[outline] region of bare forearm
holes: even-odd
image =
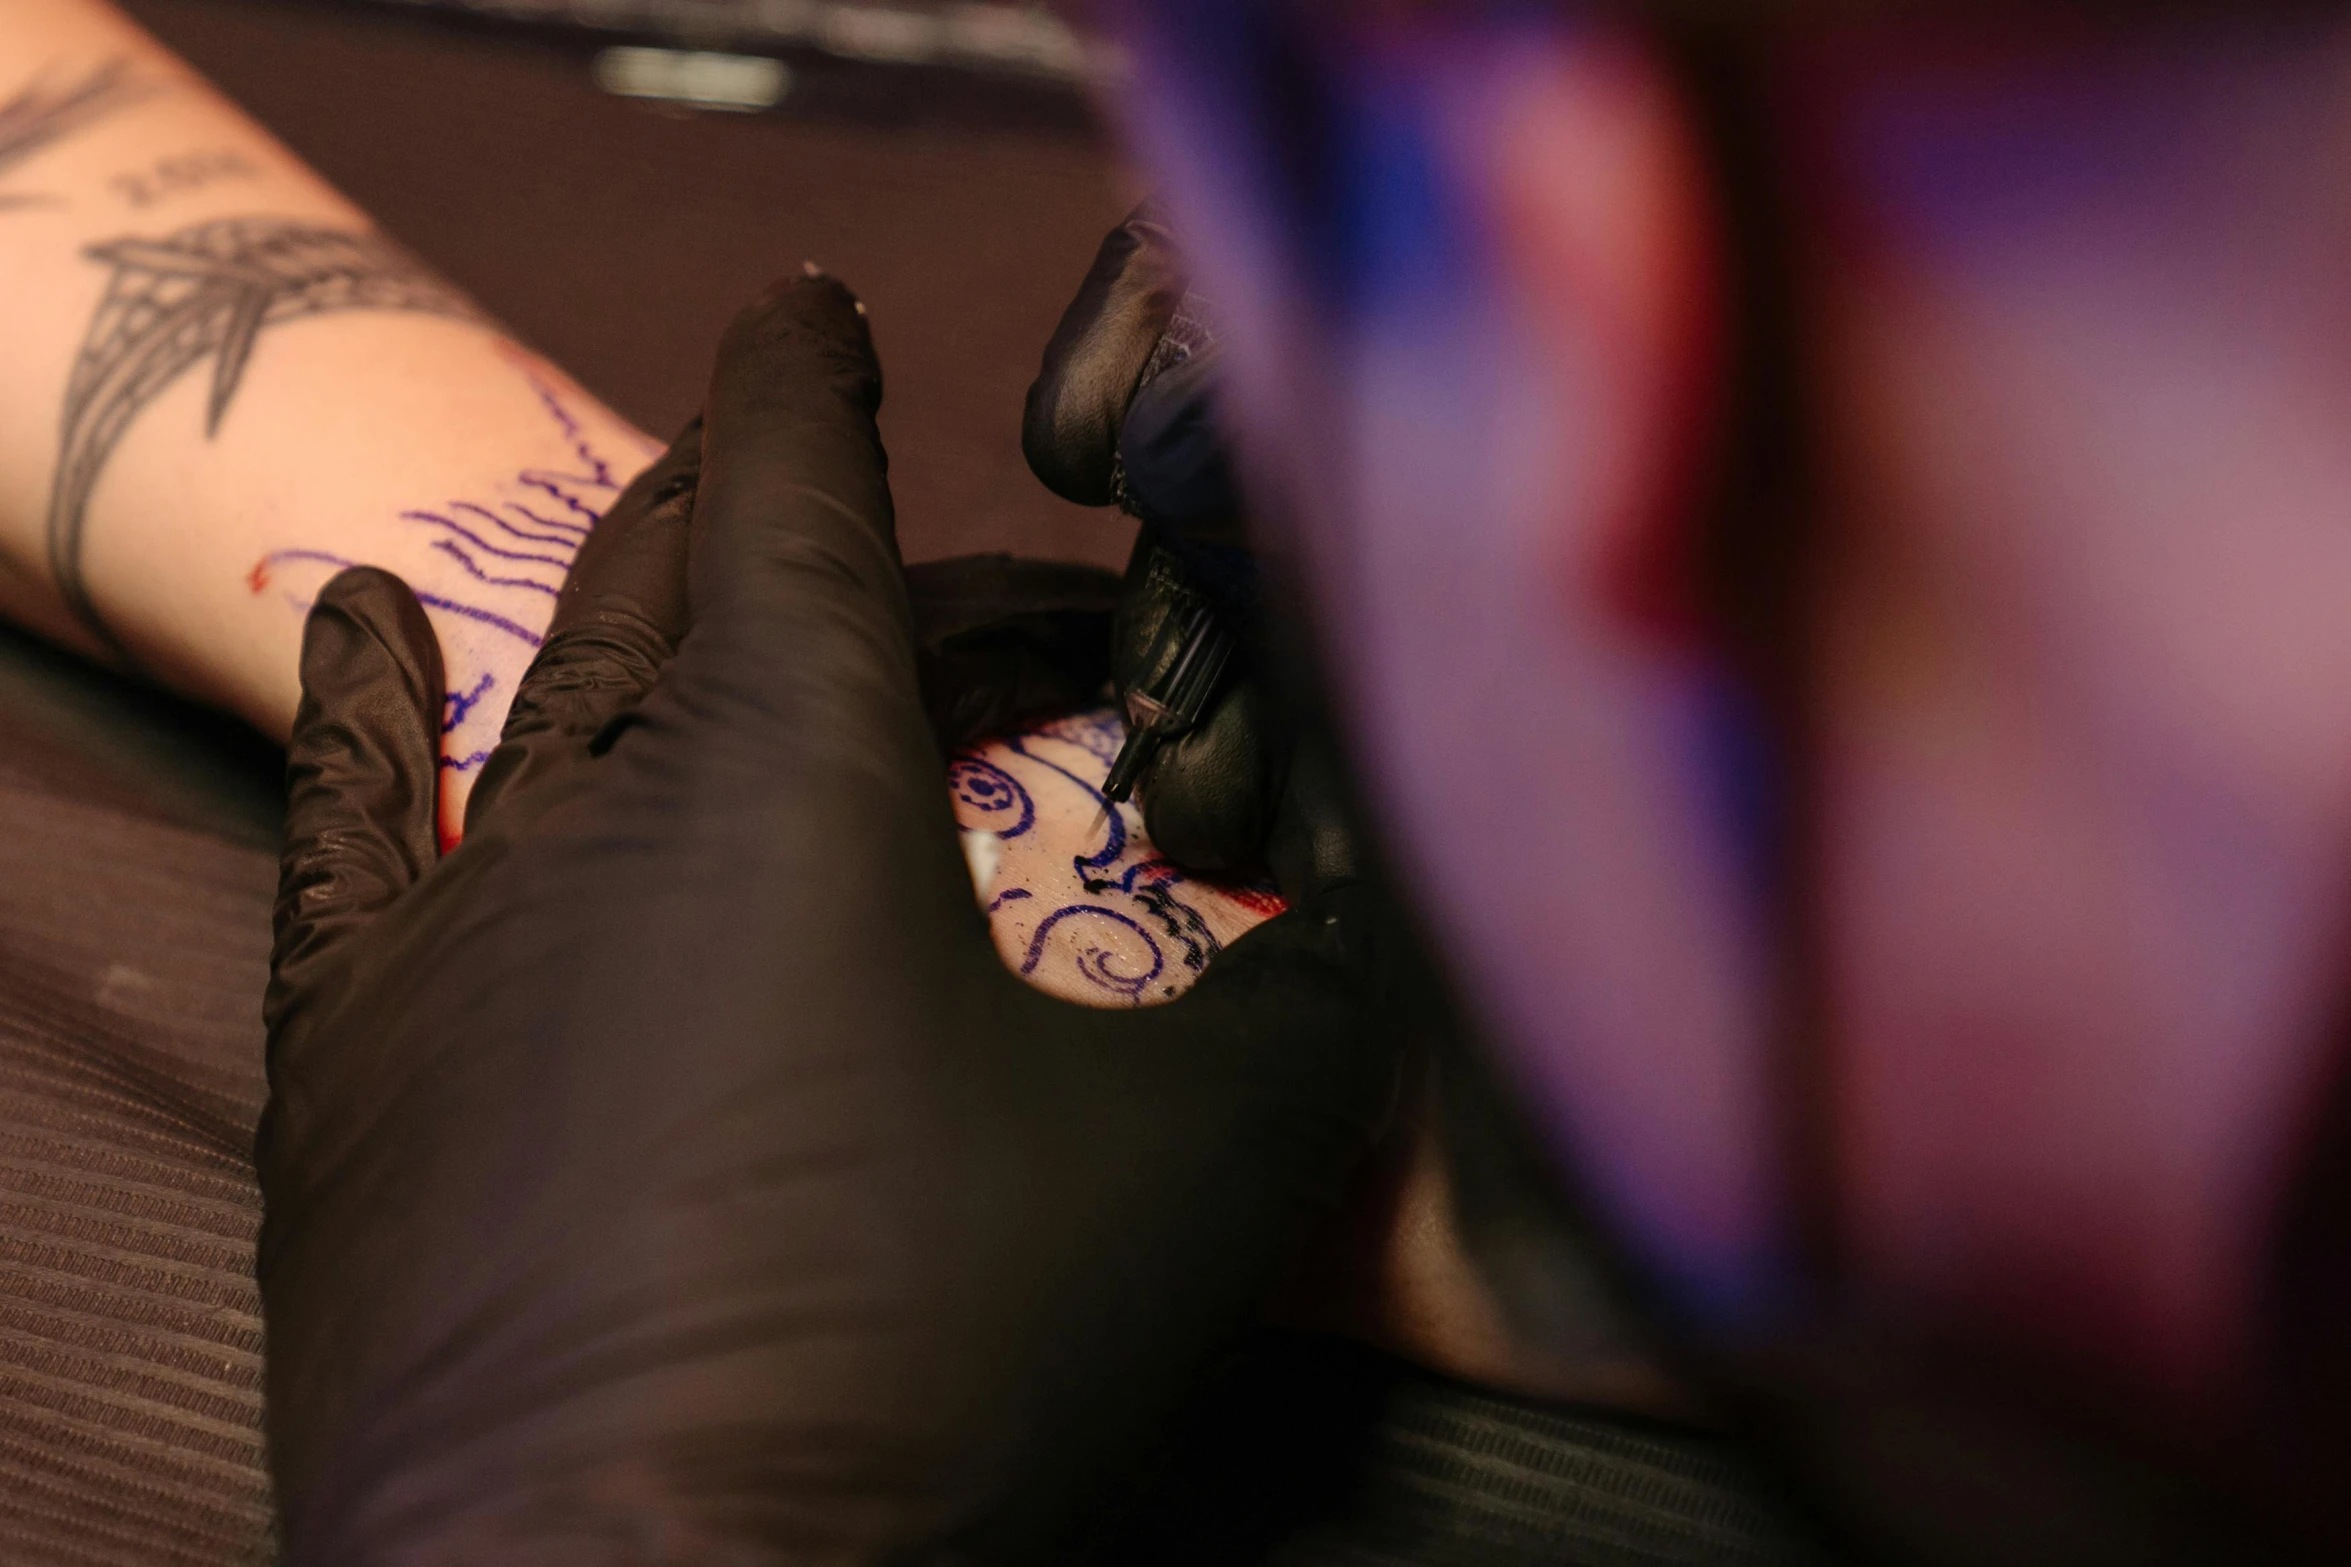
[[[0,337],[0,612],[84,651],[122,661],[281,735],[293,713],[301,616],[318,584],[345,562],[384,564],[413,582],[432,610],[448,655],[451,687],[446,775],[452,820],[542,629],[572,552],[596,514],[653,450],[644,437],[522,349],[263,132],[111,9],[90,0],[18,0],[0,37]]]

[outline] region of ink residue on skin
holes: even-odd
[[[1269,888],[1224,886],[1194,879],[1153,851],[1132,804],[1105,811],[1100,788],[1124,734],[1116,714],[1108,709],[1058,720],[960,753],[951,762],[949,783],[959,827],[996,834],[1003,847],[988,906],[993,934],[1008,967],[1047,992],[1085,1005],[1147,1006],[1172,999],[1193,983],[1222,948],[1283,906]]]

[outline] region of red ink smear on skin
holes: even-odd
[[[1287,911],[1288,903],[1278,894],[1245,887],[1225,887],[1219,889],[1228,900],[1260,918],[1271,918]]]
[[[256,563],[248,575],[247,580],[251,592],[257,595],[266,590],[271,580],[268,560],[264,558]]]

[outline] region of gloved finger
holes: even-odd
[[[1265,861],[1283,895],[1294,904],[1307,901],[1332,888],[1364,878],[1368,869],[1351,793],[1345,782],[1333,738],[1317,726],[1309,725],[1291,736],[1288,764],[1265,844]]]
[[[1070,1040],[1062,1069],[1089,1086],[1053,1133],[1083,1145],[1056,1160],[1070,1168],[1124,1170],[1132,1184],[1106,1181],[1101,1234],[1070,1250],[1087,1259],[1087,1276],[1068,1287],[1113,1291],[1125,1329],[1171,1345],[1235,1320],[1259,1303],[1309,1227],[1343,1201],[1350,1173],[1388,1125],[1398,1099],[1405,1033],[1388,1025],[1391,959],[1398,923],[1380,893],[1353,883],[1290,910],[1252,931],[1221,953],[1191,992],[1162,1007],[1102,1014]],[[1183,1310],[1187,1320],[1148,1321],[1155,1310]]]
[[[1200,1052],[1203,1040],[1219,1040],[1209,1071],[1232,1074],[1224,1088],[1240,1110],[1255,1102],[1322,1123],[1347,1147],[1360,1146],[1383,1128],[1394,1103],[1403,1040],[1377,1022],[1391,1013],[1403,932],[1400,916],[1385,892],[1365,880],[1336,884],[1247,933],[1218,955],[1193,989],[1167,1006],[1103,1018],[1115,1032],[1122,1024],[1143,1041],[1163,1029],[1171,1052]]]
[[[1284,897],[1295,904],[1364,874],[1364,861],[1350,801],[1330,737],[1315,731],[1302,732],[1277,714],[1278,701],[1255,678],[1247,676],[1221,697],[1207,720],[1161,748],[1141,775],[1137,796],[1152,845],[1174,863],[1197,873],[1237,877],[1269,870]]]
[[[1138,780],[1136,795],[1152,845],[1175,864],[1198,874],[1231,877],[1245,876],[1261,869],[1289,762],[1288,748],[1273,731],[1266,696],[1258,680],[1244,676],[1219,695],[1205,719],[1157,749]]]
[[[322,590],[305,624],[301,660],[302,695],[288,747],[288,802],[274,925],[272,975],[265,1001],[265,1021],[275,1039],[301,1001],[333,990],[314,981],[321,967],[438,861],[436,821],[444,673],[437,637],[417,598],[400,578],[375,567],[342,570]]]
[[[1288,741],[1262,683],[1251,674],[1228,674],[1199,721],[1152,752],[1137,780],[1136,796],[1155,847],[1181,867],[1205,874],[1246,875],[1258,869],[1288,760]],[[1146,534],[1129,565],[1113,627],[1112,670],[1122,702],[1134,692],[1161,688],[1183,644],[1167,635],[1205,600],[1229,615],[1222,599],[1201,590],[1201,573],[1188,568],[1171,547]]]
[[[1099,703],[1107,692],[1110,674],[1110,622],[1121,582],[1115,574],[1097,568],[993,554],[963,557],[908,566],[905,579],[914,621],[918,672],[924,706],[941,747],[951,748],[1009,732],[1035,719]]]
[[[1200,340],[1183,359],[1152,376],[1134,391],[1117,434],[1117,453],[1128,505],[1149,525],[1181,536],[1238,548],[1247,543],[1239,488],[1212,396],[1221,371],[1221,355],[1202,322],[1191,333]]]
[[[1028,390],[1021,442],[1031,469],[1051,490],[1081,505],[1113,504],[1120,432],[1143,372],[1174,316],[1185,287],[1183,269],[1168,230],[1145,203],[1105,239],[1088,274],[1046,348],[1040,373]]]
[[[516,691],[499,746],[485,765],[467,807],[466,829],[471,833],[503,802],[532,794],[545,782],[584,758],[609,723],[637,705],[676,648],[686,626],[686,559],[690,521],[701,462],[701,422],[698,417],[617,499],[587,538],[569,572],[544,642]]]
[[[676,668],[691,686],[702,717],[726,726],[743,752],[769,741],[869,734],[892,721],[911,721],[930,750],[915,677],[910,609],[897,552],[885,457],[875,423],[882,381],[861,307],[839,281],[814,273],[779,284],[739,314],[722,341],[706,410],[703,473],[693,519],[688,582],[692,625]]]

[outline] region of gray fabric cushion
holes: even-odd
[[[248,1147],[264,1092],[259,999],[266,976],[274,870],[274,762],[268,751],[223,725],[137,692],[14,638],[0,639],[0,1559],[10,1563],[244,1563],[266,1558],[270,1513],[261,1442],[261,1327],[251,1261],[260,1208]]]

